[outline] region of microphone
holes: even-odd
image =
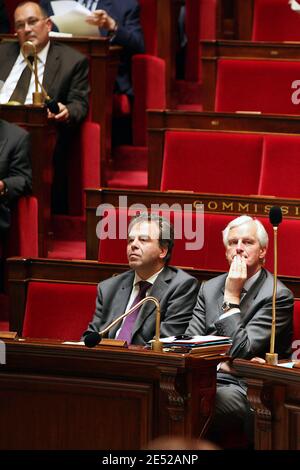
[[[278,354],[274,352],[275,348],[276,321],[276,303],[277,281],[277,241],[278,227],[282,220],[282,212],[280,206],[274,206],[270,208],[269,216],[269,220],[273,227],[274,241],[274,280],[273,284],[272,307],[272,322],[271,329],[270,348],[270,352],[266,354],[265,358],[267,363],[271,365],[276,365],[278,362]]]
[[[22,52],[26,62],[28,66],[34,75],[35,79],[35,91],[33,94],[33,104],[37,105],[41,105],[43,101],[42,96],[43,95],[45,104],[51,113],[58,114],[60,110],[57,101],[49,97],[48,94],[43,86],[40,82],[38,78],[37,54],[36,50],[36,46],[30,41],[25,41],[22,46]],[[32,64],[27,57],[34,56],[34,68]],[[38,85],[41,89],[41,92],[38,91]]]
[[[102,331],[98,332],[93,332],[89,334],[84,338],[84,342],[86,346],[90,348],[95,346],[100,343],[104,334],[106,333],[121,320],[129,315],[146,302],[151,301],[155,303],[156,309],[156,324],[154,340],[152,341],[151,346],[152,349],[157,352],[163,352],[163,347],[162,343],[159,338],[160,336],[160,305],[157,299],[151,296],[147,296],[140,301],[130,309],[118,317],[114,320],[106,327]]]

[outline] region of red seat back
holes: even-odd
[[[28,285],[25,315],[22,335],[25,337],[58,339],[65,340],[72,340],[79,341],[93,315],[95,309],[96,289],[94,285],[51,282],[39,282],[31,281]]]
[[[300,299],[295,299],[294,305],[293,324],[293,340],[297,340],[300,341]],[[298,350],[300,346],[300,342],[297,346],[297,348]]]
[[[165,136],[165,143],[162,175],[161,190],[189,190],[207,193],[248,194],[256,194],[258,190],[261,160],[263,137],[255,134],[212,132],[166,131]],[[245,174],[248,178],[236,178],[236,170],[240,174]]]
[[[299,198],[300,166],[300,136],[291,135],[266,135],[264,138],[262,164],[259,188],[258,194],[289,198]]]
[[[229,112],[244,111],[280,114],[300,114],[300,106],[293,103],[292,98],[293,91],[292,84],[300,75],[300,61],[264,60],[232,59],[219,59],[218,64],[218,68],[215,103],[215,110],[219,112]]]
[[[145,48],[145,53],[153,55],[157,55],[157,0],[138,0],[140,7],[140,21],[142,26],[144,38]]]
[[[85,200],[84,188],[91,187],[100,187],[100,176],[100,125],[94,122],[86,121],[80,126],[80,133],[74,139],[68,160],[68,185],[69,215],[80,215],[84,214]]]
[[[253,41],[300,41],[300,17],[299,13],[292,10],[288,0],[255,0],[254,4],[252,38]]]
[[[186,79],[192,81],[200,81],[202,77],[201,47],[200,42],[202,40],[212,40],[216,38],[217,12],[217,0],[186,0],[186,16],[185,27],[187,39],[186,62]]]
[[[7,243],[5,247],[4,254],[5,257],[13,256],[32,257],[38,257],[38,203],[36,198],[32,196],[28,196],[19,198],[19,199],[16,205],[11,212],[12,216],[11,224],[7,238]]]

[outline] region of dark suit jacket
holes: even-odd
[[[191,317],[191,313],[195,304],[199,287],[196,279],[179,269],[172,267],[165,267],[157,278],[150,291],[149,295],[156,297],[159,300],[161,308],[161,318],[160,333],[162,337],[173,335],[182,334],[185,330]],[[107,326],[114,319],[124,313],[132,290],[134,277],[134,271],[128,271],[120,275],[111,278],[99,283],[96,304],[96,310],[92,320],[83,336],[84,337],[91,332],[98,332]],[[143,345],[153,338],[155,334],[155,306],[153,302],[147,302],[142,306],[135,324],[131,343]],[[108,332],[109,338],[114,338],[117,331],[120,327],[121,321]]]
[[[44,71],[43,85],[50,97],[68,106],[70,114],[70,121],[73,123],[79,123],[86,117],[88,110],[88,95],[89,91],[88,70],[88,59],[74,49],[60,43],[51,42]],[[18,42],[7,42],[0,44],[0,80],[5,81],[7,78],[18,56],[20,48]]]
[[[118,27],[116,34],[111,40],[111,44],[123,46],[123,51],[121,57],[121,62],[116,80],[116,92],[121,93],[132,94],[131,79],[131,55],[144,52],[144,41],[139,15],[140,9],[137,0],[100,0],[97,5],[97,9],[103,9],[113,18],[117,21]],[[40,4],[49,16],[53,15],[53,11],[51,7],[51,0],[40,0]],[[105,29],[100,29],[101,36],[106,37],[108,33]]]
[[[0,120],[0,180],[4,181],[8,189],[7,196],[0,199],[0,233],[8,228],[10,223],[10,211],[9,206],[20,196],[28,193],[31,189],[31,178],[32,176],[29,155],[29,136],[28,132],[13,124]]]
[[[233,341],[230,353],[232,357],[249,358],[256,356],[264,357],[265,353],[269,351],[272,317],[272,307],[273,275],[263,268],[258,279],[243,298],[240,305],[241,314],[234,314],[221,320],[219,318],[222,313],[221,307],[223,302],[225,284],[227,273],[212,279],[202,284],[199,293],[193,315],[186,333],[194,335],[212,334],[230,336]],[[286,357],[290,352],[293,323],[293,293],[278,280],[277,289],[276,314],[276,332],[275,351],[281,356]]]
[[[5,5],[4,0],[0,0],[0,33],[8,33],[10,29],[9,21]]]

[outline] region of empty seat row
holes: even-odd
[[[236,132],[188,131],[166,131],[165,136],[161,190],[181,190],[208,193],[254,195],[267,195],[288,198],[300,198],[300,136],[296,135],[270,134],[260,134]]]

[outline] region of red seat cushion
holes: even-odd
[[[65,340],[72,340],[79,341],[93,315],[95,308],[96,290],[96,286],[92,285],[50,282],[39,282],[31,281],[28,286],[25,315],[22,335],[25,337],[58,339]]]
[[[265,195],[270,195],[278,197],[299,198],[300,164],[300,136],[278,135],[265,135],[264,139],[262,165],[259,189],[258,194]]]
[[[300,114],[300,106],[294,104],[291,98],[293,91],[291,87],[293,82],[300,76],[300,61],[264,60],[232,59],[219,59],[216,90],[215,110],[219,112],[252,111],[265,113],[292,114]]]
[[[254,41],[300,41],[300,17],[299,13],[292,11],[288,0],[255,0],[254,5],[252,39]]]
[[[161,190],[192,190],[197,192],[212,193],[243,194],[257,194],[258,189],[263,139],[261,135],[251,134],[218,132],[166,131],[165,136],[165,143],[161,187]],[[238,178],[236,171],[240,174],[246,174],[247,178]]]

